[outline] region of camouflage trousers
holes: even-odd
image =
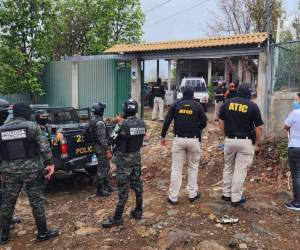
[[[104,152],[98,152],[96,153],[98,162],[97,171],[97,184],[99,185],[103,183],[108,180],[108,175],[110,168],[109,160],[108,160],[106,156],[106,152],[102,151]]]
[[[140,176],[141,178],[141,159],[140,152],[129,153],[115,152],[113,160],[117,167],[116,173],[116,177],[118,189],[119,200],[116,208],[123,211],[128,199],[129,191],[130,187],[135,193],[137,201],[142,200],[143,188],[142,182]]]
[[[24,174],[19,172],[15,173],[2,173],[2,179],[5,185],[2,190],[2,202],[0,212],[1,224],[1,228],[5,227],[11,223],[15,207],[19,194],[24,186],[26,194],[27,194],[35,221],[37,222],[46,221],[45,212],[44,183],[43,178],[41,172],[37,173],[32,172],[30,173],[26,171]]]

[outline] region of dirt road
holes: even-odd
[[[72,177],[66,180],[57,181],[46,195],[48,203],[47,208],[49,227],[58,228],[61,233],[60,237],[40,244],[34,242],[36,232],[27,198],[22,193],[17,206],[15,215],[22,218],[22,223],[16,226],[12,232],[10,243],[2,248],[7,250],[40,249],[166,249],[240,249],[300,249],[300,213],[287,211],[283,206],[283,202],[291,195],[287,190],[285,171],[279,168],[277,160],[272,158],[272,152],[267,150],[271,159],[266,159],[264,155],[258,157],[249,171],[247,179],[246,190],[248,201],[243,207],[234,208],[220,200],[223,160],[223,152],[217,149],[218,143],[222,141],[216,124],[211,120],[203,135],[199,181],[202,198],[193,204],[189,203],[185,189],[187,177],[185,168],[182,190],[178,205],[173,207],[166,202],[167,193],[169,182],[171,158],[170,149],[172,141],[170,132],[167,147],[162,148],[158,145],[161,123],[148,121],[149,131],[147,141],[147,145],[143,150],[144,210],[144,218],[137,222],[129,218],[130,209],[134,206],[133,193],[131,193],[124,218],[124,225],[116,228],[108,229],[103,229],[98,226],[102,219],[113,213],[117,198],[117,193],[105,199],[95,197],[95,186],[91,184],[89,178],[81,177]],[[215,218],[226,215],[240,219],[236,225],[223,225],[215,223]]]

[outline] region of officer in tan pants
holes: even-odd
[[[243,194],[243,185],[246,178],[248,167],[252,164],[254,155],[255,148],[259,146],[259,141],[262,134],[263,123],[260,111],[257,105],[250,100],[251,96],[251,89],[249,84],[241,84],[238,89],[238,96],[229,100],[221,107],[219,116],[220,128],[225,136],[224,158],[225,164],[223,172],[223,192],[222,199],[226,201],[231,201],[231,205],[235,207],[240,205],[246,202],[246,198]]]
[[[152,120],[156,120],[157,116],[157,112],[158,113],[160,122],[161,121],[163,121],[164,117],[163,118],[164,105],[164,101],[165,91],[162,85],[161,84],[161,79],[159,78],[158,77],[157,82],[152,88],[152,93],[154,97],[154,104],[152,114]]]
[[[161,145],[165,145],[165,137],[172,120],[174,120],[174,137],[172,149],[172,162],[171,177],[169,191],[168,202],[173,205],[177,204],[182,181],[182,172],[185,159],[188,161],[188,182],[187,189],[189,197],[189,201],[192,202],[201,197],[198,191],[198,185],[197,181],[198,173],[198,168],[200,157],[200,147],[201,131],[207,126],[207,119],[205,113],[201,104],[195,100],[193,100],[194,95],[194,91],[193,87],[186,87],[183,92],[183,98],[170,107],[170,108],[164,122],[161,135]]]

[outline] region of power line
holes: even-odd
[[[165,1],[156,6],[153,7],[149,9],[144,12],[146,14],[164,5],[172,1],[173,0],[169,0]]]
[[[153,23],[146,26],[147,27],[151,27],[156,25],[168,19],[172,18],[181,14],[188,11],[201,5],[211,0],[206,0],[204,1],[203,1],[197,4],[185,9],[174,14],[161,19]]]

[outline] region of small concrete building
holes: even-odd
[[[268,125],[268,91],[270,79],[269,80],[268,52],[267,45],[268,37],[267,33],[255,33],[223,37],[188,40],[145,43],[133,45],[116,45],[106,50],[104,53],[115,54],[131,60],[131,96],[142,106],[142,93],[144,64],[143,62],[147,60],[161,60],[163,59],[168,61],[168,90],[171,90],[171,75],[172,77],[171,67],[172,63],[176,65],[176,78],[175,83],[178,87],[182,78],[186,76],[193,77],[203,76],[210,87],[216,79],[220,79],[227,83],[234,82],[250,82],[256,90],[257,94],[256,102],[260,107],[264,121]]]

